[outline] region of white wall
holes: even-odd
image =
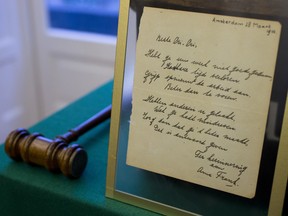
[[[48,28],[47,23],[46,10],[44,1],[34,0],[19,1],[15,0],[0,0],[0,73],[1,77],[0,82],[0,143],[2,143],[9,132],[14,129],[20,127],[29,127],[40,120],[61,108],[113,78],[116,41],[116,37],[106,37],[99,35],[80,33],[68,31],[62,31]]]

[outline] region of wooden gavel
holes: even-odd
[[[40,165],[53,172],[61,171],[65,175],[71,178],[76,178],[80,177],[86,166],[88,158],[85,150],[80,146],[76,144],[68,145],[70,143],[78,139],[82,135],[107,119],[111,117],[111,104],[98,113],[81,124],[62,135],[58,136],[53,140],[48,139],[39,133],[30,134],[26,129],[19,128],[11,132],[8,136],[5,142],[5,151],[11,158],[17,161],[22,161],[32,164]]]

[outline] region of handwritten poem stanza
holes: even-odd
[[[145,7],[141,19],[137,44],[132,103],[132,109],[127,156],[127,164],[132,166],[230,193],[249,198],[253,198],[255,194],[270,98],[277,56],[281,27],[279,22],[246,18],[180,11]]]

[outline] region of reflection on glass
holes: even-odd
[[[46,0],[46,2],[48,13],[49,26],[53,28],[80,31],[110,35],[116,35],[117,33],[119,2],[121,0]]]

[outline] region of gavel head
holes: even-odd
[[[8,155],[13,159],[17,161],[21,161],[22,160],[28,163],[43,166],[47,169],[53,172],[61,171],[65,175],[71,178],[76,178],[80,177],[86,166],[87,162],[87,154],[85,150],[81,147],[79,145],[75,144],[69,146],[63,139],[57,138],[53,140],[48,139],[37,133],[30,134],[28,131],[22,128],[20,128],[11,132],[8,136],[5,142],[5,150]]]

